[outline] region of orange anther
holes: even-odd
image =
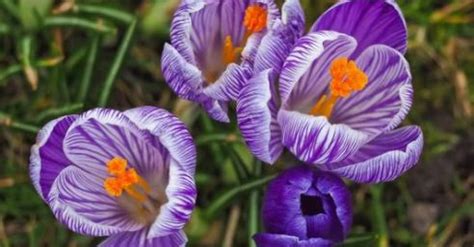
[[[119,197],[122,193],[123,189],[123,185],[121,183],[119,179],[112,177],[108,177],[110,178],[105,179],[104,183],[104,187],[106,191],[110,196]]]
[[[333,79],[331,83],[331,93],[336,96],[341,97],[346,97],[350,95],[353,91],[358,91],[364,88],[368,81],[368,77],[363,71],[359,69],[354,61],[348,59],[348,58],[343,57],[334,60],[330,68],[330,73]]]
[[[352,92],[362,90],[366,85],[368,81],[368,76],[362,70],[358,68],[355,62],[345,57],[341,57],[334,60],[331,65],[329,72],[332,78],[330,85],[330,94],[322,96],[311,110],[309,114],[316,115],[321,115],[329,118],[338,98],[341,97],[348,97]]]
[[[118,175],[124,173],[126,169],[127,165],[127,160],[124,159],[120,157],[114,157],[114,158],[107,162],[107,170],[109,174],[114,175]]]
[[[267,17],[268,13],[266,9],[262,6],[257,4],[253,4],[246,8],[244,19],[244,25],[248,31],[252,32],[259,32],[263,30],[266,26],[267,22]]]
[[[235,47],[234,46],[230,35],[226,35],[223,50],[223,60],[225,64],[229,64],[234,62],[236,59]]]
[[[117,177],[123,185],[125,187],[135,184],[139,181],[139,176],[135,170],[136,169],[130,168],[125,172]]]

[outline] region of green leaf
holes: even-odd
[[[34,30],[38,28],[42,22],[42,20],[46,17],[50,10],[52,5],[53,0],[19,0],[19,13],[21,22],[24,27],[29,30]]]

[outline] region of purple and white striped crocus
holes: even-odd
[[[241,131],[249,147],[258,158],[268,163],[275,163],[285,146],[300,160],[361,183],[375,183],[393,180],[416,164],[421,154],[423,143],[422,133],[418,125],[395,129],[405,118],[412,104],[413,90],[409,65],[403,56],[406,49],[407,29],[402,15],[394,0],[347,0],[339,2],[320,17],[307,35],[300,38],[290,47],[286,41],[288,29],[271,30],[260,46],[254,67],[259,69],[242,89],[237,101],[237,115]]]
[[[285,246],[290,247],[316,246],[320,247],[327,246],[332,246],[336,243],[343,241],[350,231],[352,220],[351,194],[341,179],[333,174],[312,169],[304,165],[300,165],[286,170],[270,183],[266,191],[262,209],[263,221],[266,231],[265,233],[258,233],[253,237],[259,247]]]
[[[53,120],[43,127],[39,133],[30,158],[30,175],[37,192],[50,207],[56,218],[74,232],[91,236],[109,236],[100,246],[184,246],[187,239],[182,229],[189,219],[194,207],[197,193],[194,180],[196,153],[192,137],[182,122],[165,110],[152,107],[140,107],[121,112],[109,109],[94,109],[79,115],[69,115]]]
[[[201,105],[213,119],[224,122],[228,122],[227,108],[228,102],[236,99],[241,84],[251,76],[251,68],[253,64],[256,51],[261,39],[278,15],[278,9],[272,0],[183,0],[181,4],[174,15],[171,27],[171,44],[165,44],[162,56],[162,72],[171,89],[181,98],[195,102]]]

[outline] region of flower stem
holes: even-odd
[[[373,226],[375,231],[379,234],[377,247],[389,247],[389,238],[387,230],[387,224],[386,222],[382,199],[383,185],[375,185],[370,188],[370,190],[372,197]]]
[[[228,154],[230,158],[234,169],[238,177],[239,181],[240,182],[247,181],[250,176],[250,173],[247,168],[244,162],[241,158],[240,156],[235,149],[234,145],[227,145],[227,148]]]
[[[258,188],[253,190],[250,194],[248,213],[249,214],[248,227],[248,246],[251,247],[255,247],[256,245],[252,237],[258,232],[259,228],[259,218],[260,220],[259,214],[260,192]],[[259,160],[255,159],[254,166],[254,176],[256,177],[260,177],[262,172],[262,164]]]

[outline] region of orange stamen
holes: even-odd
[[[135,184],[139,181],[139,176],[133,168],[130,168],[125,172],[117,177],[122,183],[124,187],[128,187],[129,186]]]
[[[252,4],[254,5],[251,5],[246,9],[243,23],[247,30],[253,33],[262,31],[266,26],[267,22],[267,16],[268,14],[266,9],[262,6],[257,4]]]
[[[125,170],[127,166],[127,160],[124,159],[120,157],[114,157],[114,158],[107,162],[107,170],[110,174],[115,175],[119,175],[126,171]]]
[[[125,190],[128,194],[129,195],[133,198],[140,202],[142,202],[146,201],[146,197],[135,189],[130,187],[126,187]]]
[[[117,178],[109,177],[104,182],[104,187],[107,193],[111,196],[118,197],[122,194],[123,186],[119,180]]]
[[[229,35],[227,35],[225,39],[223,50],[223,60],[226,65],[227,65],[236,61],[236,55],[235,48],[232,42],[231,36]]]
[[[146,193],[151,192],[151,188],[144,178],[139,176],[134,168],[127,168],[127,160],[120,157],[115,157],[107,162],[107,169],[108,173],[112,176],[105,179],[104,183],[104,187],[106,191],[109,195],[114,197],[118,197],[122,195],[123,190],[125,190],[129,196],[141,202],[145,201],[147,198]],[[135,185],[139,186],[145,194],[143,194],[136,189]]]
[[[243,38],[237,46],[233,43],[232,38],[229,34],[225,38],[223,48],[223,63],[226,65],[233,63],[237,61],[249,37],[254,33],[262,31],[266,27],[267,23],[267,19],[268,13],[266,9],[262,6],[257,4],[252,4],[245,9],[245,14],[243,24],[246,29],[246,31]]]
[[[336,102],[340,97],[349,97],[353,92],[362,90],[366,85],[368,81],[368,76],[362,70],[358,68],[355,62],[345,57],[341,57],[334,60],[331,65],[329,72],[332,78],[330,86],[330,93],[328,96],[324,95],[321,98],[311,110],[309,114],[316,115],[322,115],[329,118]]]

